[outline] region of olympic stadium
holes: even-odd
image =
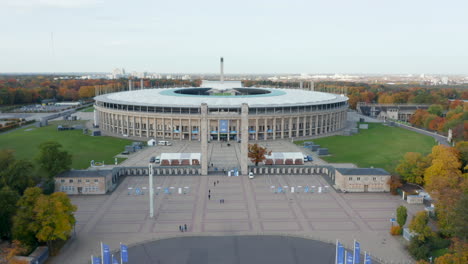
[[[148,138],[179,140],[200,140],[204,135],[210,140],[239,140],[246,137],[250,140],[268,140],[322,136],[328,135],[342,130],[346,123],[346,112],[348,108],[348,100],[347,96],[306,90],[292,89],[258,88],[249,88],[243,87],[240,81],[204,81],[200,87],[160,89],[155,88],[151,89],[132,90],[105,94],[95,97],[95,124],[108,134],[115,135],[124,135]],[[246,127],[246,133],[242,133],[242,116],[247,117]],[[202,131],[201,126],[203,117],[207,119],[207,127],[206,132]]]

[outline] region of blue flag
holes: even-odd
[[[366,252],[365,257],[365,259],[364,264],[372,264],[370,255]]]
[[[360,243],[356,241],[355,240],[354,247],[354,260],[353,264],[360,264]]]
[[[122,244],[121,245],[121,258],[123,262],[128,262],[128,247],[126,245]]]
[[[112,257],[112,264],[119,264],[118,260],[113,256]]]
[[[99,256],[95,257],[93,256],[92,260],[92,264],[101,264],[101,258]]]
[[[339,242],[337,244],[337,259],[336,263],[339,264],[344,264],[344,249],[343,245]]]
[[[104,244],[102,244],[102,248],[103,256],[102,254],[103,260],[103,264],[111,264],[110,260],[111,262],[110,247],[108,245]]]
[[[352,252],[348,251],[347,250],[346,259],[346,264],[353,264],[353,257]]]

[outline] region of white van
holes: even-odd
[[[159,164],[160,162],[160,156],[157,156],[155,159],[155,163]]]
[[[171,142],[167,141],[160,141],[159,140],[158,145],[163,146],[171,146],[172,145]]]
[[[249,176],[248,174],[249,179],[254,179],[254,175],[253,172],[249,172]]]

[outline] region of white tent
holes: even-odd
[[[151,139],[147,141],[147,145],[150,146],[156,146],[157,145],[157,141],[155,139]]]
[[[198,165],[201,161],[201,153],[162,153],[160,157],[161,163],[162,165],[163,161],[169,161],[170,164],[173,164],[173,161],[178,161],[178,165]],[[183,161],[187,161],[190,163],[188,164],[183,164]]]
[[[304,156],[303,153],[299,152],[272,152],[271,155],[266,155],[266,160],[271,160],[272,162],[272,164],[276,164],[278,160],[282,160],[282,164],[286,164],[286,160],[292,160],[294,163],[297,159],[298,160],[302,161],[299,163],[302,164]]]

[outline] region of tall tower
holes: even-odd
[[[222,56],[220,59],[220,82],[223,83],[224,83],[224,65],[223,67],[224,61]]]

